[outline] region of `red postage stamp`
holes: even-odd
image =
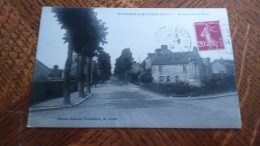
[[[195,29],[197,40],[197,44],[200,51],[211,50],[224,49],[224,45],[223,40],[219,23],[219,21],[209,21],[205,22],[197,22],[193,25],[195,25]]]

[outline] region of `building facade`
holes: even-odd
[[[170,83],[185,82],[193,85],[197,85],[197,86],[201,85],[202,81],[210,77],[210,59],[208,58],[201,58],[196,48],[194,47],[192,51],[186,52],[172,52],[168,50],[166,45],[162,45],[161,49],[156,49],[154,53],[148,53],[148,57],[145,60],[145,68],[147,69],[151,69],[151,73],[153,78],[153,82],[158,83]]]
[[[232,60],[217,59],[213,61],[212,64],[212,74],[214,78],[221,78],[225,76],[235,76],[234,61]]]

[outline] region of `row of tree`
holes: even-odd
[[[87,8],[89,9],[81,8],[53,8],[52,10],[57,18],[61,25],[61,28],[66,30],[66,33],[64,37],[64,43],[68,43],[68,47],[67,58],[65,64],[63,93],[64,91],[64,104],[70,104],[70,74],[72,63],[72,56],[75,51],[79,56],[78,63],[79,67],[78,71],[79,85],[79,96],[83,97],[85,96],[84,85],[84,68],[87,64],[86,83],[87,88],[86,92],[87,94],[91,93],[91,69],[92,61],[93,57],[99,54],[104,54],[103,48],[98,45],[106,43],[107,28],[105,27],[105,23],[98,19],[95,12],[93,8]]]
[[[98,57],[97,60],[97,68],[100,72],[99,73],[99,78],[97,80],[101,81],[102,84],[105,80],[109,80],[111,75],[111,62],[110,58],[111,58],[109,54],[104,51],[100,51],[98,55],[96,56]]]

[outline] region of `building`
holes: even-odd
[[[30,102],[31,105],[54,98],[58,98],[63,96],[63,80],[62,82],[63,71],[59,69],[60,68],[56,65],[55,64],[53,69],[51,69],[49,68],[40,61],[37,59],[36,58],[34,69],[33,81],[32,86],[32,91],[31,95]],[[73,84],[71,84],[71,87],[76,86]],[[73,91],[75,90],[70,90]]]
[[[36,58],[34,69],[33,81],[35,82],[48,81],[48,77],[51,71],[49,68],[40,61],[37,59]]]
[[[58,65],[54,65],[53,69],[51,69],[49,75],[48,76],[50,80],[62,80],[64,75],[63,70],[59,69],[59,66]]]
[[[58,65],[54,65],[53,69],[51,69],[45,65],[40,61],[37,58],[36,60],[34,70],[33,81],[36,82],[49,81],[58,80],[62,80],[64,75],[63,71],[61,68],[60,70]]]
[[[234,61],[232,60],[217,59],[213,61],[212,64],[212,74],[214,78],[217,78],[226,76],[230,76],[230,75],[234,76],[235,72],[234,67]]]
[[[132,67],[130,71],[128,72],[133,73],[139,73],[143,72],[143,69],[140,64],[135,61],[132,62]]]
[[[197,50],[198,49],[194,47],[192,51],[186,52],[172,52],[168,50],[166,45],[162,45],[160,49],[156,49],[154,53],[148,53],[148,55],[146,59],[145,60],[145,69],[151,69],[151,73],[153,78],[153,82],[158,83],[169,83],[186,82],[193,85],[201,85],[202,81],[210,77],[211,72],[210,68],[210,58],[201,58]]]

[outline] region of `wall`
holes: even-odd
[[[183,65],[161,65],[160,66],[162,66],[162,69],[160,73],[159,71],[159,65],[155,65],[152,65],[151,69],[152,73],[153,81],[157,83],[159,83],[160,82],[159,77],[162,76],[164,77],[164,79],[163,83],[167,83],[166,78],[168,76],[170,76],[170,81],[171,83],[176,82],[176,81],[175,77],[177,76],[179,77],[179,81],[188,81],[188,68],[187,66],[187,70],[185,73],[183,70]]]
[[[212,73],[222,73],[220,72],[226,73],[226,69],[224,65],[223,65],[218,62],[214,62],[212,65]]]

